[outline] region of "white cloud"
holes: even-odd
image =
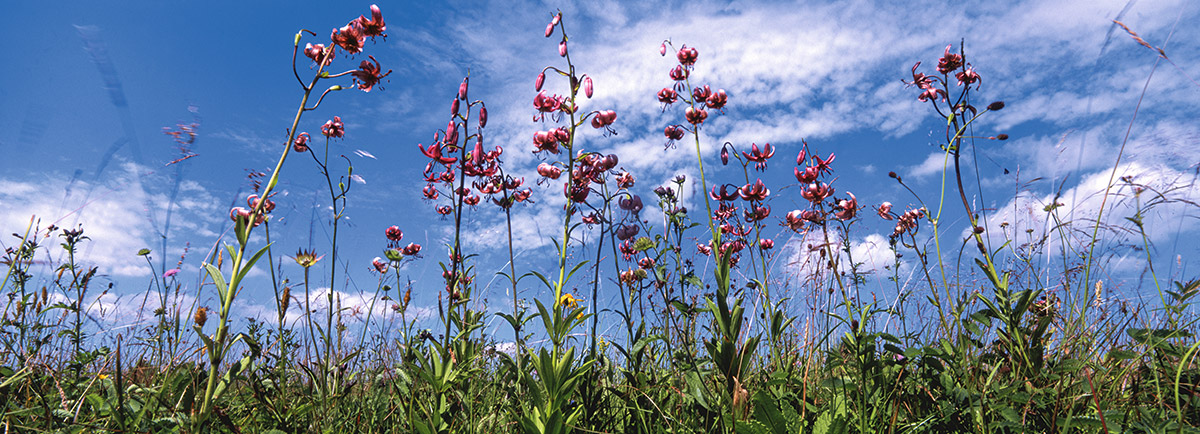
[[[896,257],[886,236],[875,233],[867,235],[860,239],[852,239],[847,253],[840,233],[833,232],[831,227],[829,245],[838,259],[837,264],[838,270],[849,275],[851,262],[857,265],[857,272],[861,275],[867,277],[870,287],[876,287],[882,290],[887,278],[896,273],[902,276],[911,272],[911,267],[906,260],[900,260],[901,268],[896,270]],[[812,284],[815,279],[830,279],[828,271],[828,262],[822,252],[826,243],[823,233],[818,229],[814,229],[788,239],[779,254],[781,270],[787,280]],[[826,280],[821,286],[832,284]],[[851,284],[848,280],[843,283]]]
[[[999,246],[1006,240],[1014,240],[1009,247],[1023,253],[1036,252],[1047,261],[1061,256],[1065,241],[1071,256],[1082,254],[1090,242],[1102,201],[1106,204],[1099,234],[1101,243],[1094,250],[1098,260],[1113,254],[1119,258],[1115,263],[1127,271],[1136,270],[1145,264],[1145,252],[1134,255],[1134,260],[1124,260],[1122,255],[1141,251],[1143,243],[1138,227],[1126,218],[1136,217],[1140,210],[1146,236],[1152,245],[1165,244],[1180,234],[1192,232],[1200,228],[1200,190],[1195,187],[1195,176],[1166,166],[1151,166],[1136,162],[1122,164],[1116,171],[1117,177],[1105,203],[1104,195],[1111,173],[1109,169],[1085,175],[1079,185],[1056,194],[1023,193],[1002,206],[988,217],[992,245]]]
[[[931,69],[944,46],[966,36],[969,58],[985,76],[980,96],[998,99],[1016,95],[1032,95],[1023,101],[1010,99],[1008,108],[988,122],[1002,130],[1034,120],[1069,123],[1130,107],[1153,58],[1124,55],[1142,50],[1122,33],[1106,34],[1125,2],[1029,2],[1011,7],[920,5],[889,7],[866,1],[801,8],[769,4],[692,3],[667,15],[650,13],[654,6],[625,5],[602,10],[566,8],[564,21],[573,35],[570,48],[577,70],[594,78],[596,98],[580,102],[585,110],[616,109],[618,136],[604,138],[587,126],[580,129],[579,147],[620,154],[624,164],[640,176],[663,176],[695,164],[690,136],[675,150],[662,151],[664,125],[683,123],[680,106],[663,112],[653,93],[671,84],[665,72],[674,65],[673,56],[659,57],[656,49],[665,38],[700,49],[700,59],[692,76],[694,82],[728,90],[731,101],[724,115],[712,114],[706,124],[701,152],[712,162],[721,143],[727,140],[744,147],[751,142],[779,144],[781,154],[793,153],[801,138],[820,140],[845,132],[874,130],[891,137],[913,132],[934,114],[900,83],[916,60]],[[451,44],[471,56],[465,63],[478,65],[493,87],[483,91],[497,125],[490,134],[492,140],[510,144],[510,168],[537,163],[527,151],[533,130],[546,128],[530,122],[533,78],[543,65],[563,65],[554,50],[555,39],[540,38],[542,16],[493,5],[467,14],[467,19],[454,20],[450,30],[464,36]],[[1165,34],[1181,2],[1138,4],[1122,18],[1145,34]],[[1195,100],[1171,95],[1165,90],[1152,96],[1195,110]],[[551,73],[546,86],[549,93],[565,93],[564,83]],[[1122,57],[1096,61],[1107,44]],[[1098,79],[1070,79],[1083,71]],[[934,173],[929,160],[918,173]],[[1082,57],[1065,56],[1070,52],[1089,53]],[[940,13],[927,13],[934,6]]]
[[[73,228],[81,225],[88,240],[82,241],[77,259],[83,263],[100,267],[99,273],[119,276],[147,276],[150,272],[146,265],[136,260],[136,253],[142,248],[152,248],[156,255],[178,255],[181,251],[158,252],[161,229],[169,200],[169,192],[145,191],[141,182],[153,183],[166,182],[161,175],[146,172],[144,168],[131,164],[122,164],[120,172],[115,172],[105,183],[96,183],[49,174],[46,179],[36,181],[7,179],[0,179],[0,225],[7,231],[23,233],[34,215],[41,230],[52,224],[64,228]],[[213,238],[212,223],[222,220],[216,199],[197,183],[185,180],[181,185],[172,216],[171,236],[195,235]],[[66,259],[62,249],[58,248],[58,234],[53,234],[53,241],[47,240],[44,251],[55,264]]]

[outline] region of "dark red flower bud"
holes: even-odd
[[[537,91],[541,91],[545,80],[545,72],[544,71],[540,73],[539,74],[535,81],[535,90]]]
[[[327,137],[336,138],[342,138],[344,135],[344,125],[339,115],[334,117],[332,120],[328,120],[321,128],[322,134]]]
[[[671,125],[664,128],[664,135],[671,141],[679,140],[683,138],[685,131],[680,125]]]
[[[716,92],[708,96],[705,101],[706,105],[710,108],[718,110],[722,109],[726,105],[728,97],[724,89],[718,89]],[[707,85],[705,88],[707,89]]]
[[[950,52],[952,45],[948,44],[943,57],[939,59],[938,66],[937,68],[940,73],[947,74],[963,66],[963,60],[962,55]]]
[[[586,97],[591,98],[593,94],[594,89],[593,84],[591,77],[585,76],[583,82],[584,92]]]
[[[675,81],[682,81],[686,79],[689,74],[688,70],[680,66],[675,66],[669,73],[670,78]]]
[[[678,95],[675,91],[669,88],[664,88],[658,92],[657,96],[659,101],[665,104],[671,104],[677,101]]]
[[[307,152],[308,148],[307,144],[310,138],[309,133],[305,132],[301,132],[296,138],[293,144],[293,150],[297,152]]]
[[[677,58],[680,64],[684,66],[689,66],[693,65],[696,61],[698,57],[698,51],[694,48],[690,48],[684,45],[677,54]]]
[[[997,111],[1001,110],[1005,107],[1005,103],[1002,101],[995,101],[987,106],[987,109],[991,111]]]
[[[542,176],[551,179],[557,179],[561,175],[562,169],[556,166],[542,162],[537,168],[537,172]]]
[[[407,256],[413,256],[418,254],[421,249],[421,245],[413,243],[411,243],[402,249],[402,253]]]
[[[460,85],[458,92],[458,98],[465,101],[467,99],[468,85],[468,78],[464,78],[463,82]]]
[[[329,51],[328,57],[325,57],[325,46],[322,44],[315,44],[307,43],[304,51],[305,55],[319,64],[324,57],[324,66],[328,66],[332,61],[336,53],[332,50]]]
[[[400,241],[403,237],[403,233],[398,226],[389,226],[385,231],[385,235],[388,240],[394,242]]]
[[[451,110],[452,116],[455,116],[459,114],[460,102],[458,98],[454,99],[451,106]]]

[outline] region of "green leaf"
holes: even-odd
[[[1113,350],[1108,353],[1108,358],[1118,360],[1126,360],[1138,358],[1140,356],[1136,353],[1131,351],[1125,350]]]
[[[780,401],[768,393],[764,390],[759,390],[754,397],[754,419],[771,428],[771,432],[775,434],[788,434],[787,422],[779,408]]]
[[[686,371],[684,378],[687,385],[687,390],[690,396],[702,407],[707,410],[712,411],[712,408],[706,398],[707,391],[695,369]]]
[[[244,278],[247,273],[251,270],[254,265],[268,249],[271,245],[269,244],[263,247],[257,252],[244,264],[237,277],[237,282],[241,282]]]
[[[739,420],[736,421],[735,432],[739,434],[745,433],[750,434],[769,434],[773,432],[766,424],[756,420]]]
[[[216,350],[216,346],[213,340],[207,335],[203,332],[202,328],[198,324],[193,326],[194,331],[198,334],[204,343],[207,350],[210,356],[214,355]]]
[[[216,287],[222,307],[225,305],[225,299],[228,287],[228,286],[220,270],[210,263],[204,263],[205,268]]]

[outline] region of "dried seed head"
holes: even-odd
[[[196,325],[203,327],[207,321],[207,313],[208,309],[205,307],[199,307],[194,314],[193,319]]]
[[[286,312],[290,305],[290,296],[291,286],[285,286],[283,292],[279,301],[279,306],[280,312]]]

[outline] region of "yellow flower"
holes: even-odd
[[[559,300],[560,304],[567,309],[573,310],[579,307],[579,302],[583,299],[575,297],[573,294],[567,293],[561,296]],[[580,319],[584,316],[584,312],[581,311],[575,318]]]
[[[560,297],[559,302],[560,304],[569,309],[574,309],[578,307],[578,303],[579,299],[569,293],[565,293]]]

